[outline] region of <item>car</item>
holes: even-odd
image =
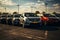
[[[60,14],[56,13],[55,15],[60,21]]]
[[[6,13],[4,11],[1,15],[0,20],[2,24],[6,24],[7,20],[6,21],[7,17],[7,15],[10,13]]]
[[[2,24],[6,24],[6,15],[4,15],[2,14],[0,19]]]
[[[21,14],[13,14],[12,24],[15,25],[20,25],[20,18]]]
[[[12,16],[12,14],[8,14],[7,17],[6,21],[7,19],[7,24],[12,25],[13,14]]]
[[[59,19],[53,14],[44,14],[45,17],[48,17],[48,21],[45,23],[52,25],[56,25],[59,21]]]
[[[28,12],[26,13],[24,13],[21,15],[20,22],[21,20],[20,25],[21,23],[24,29],[26,26],[34,25],[37,25],[38,23],[39,27],[42,25],[40,18],[37,14]]]
[[[60,14],[56,13],[55,15],[57,18],[58,19],[59,19],[58,25],[60,25]]]

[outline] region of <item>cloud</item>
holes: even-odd
[[[20,8],[19,11],[20,13],[27,12],[33,12],[37,11],[37,10],[41,12],[46,11],[46,7],[44,2],[38,3],[32,2],[28,2],[24,4],[22,4],[21,3]],[[53,11],[59,12],[59,10],[58,10],[60,7],[60,5],[58,4],[53,4],[53,7],[47,7],[47,12],[55,12]],[[16,3],[15,3],[11,0],[1,0],[2,2],[2,4],[10,6],[8,5],[12,6],[10,5],[16,5]],[[9,12],[14,13],[12,12],[17,11],[18,13],[18,8],[17,7],[11,8],[13,7],[9,8],[8,7],[7,12]],[[3,3],[3,1],[4,1],[4,2]],[[5,4],[5,2],[6,2],[6,3]]]
[[[4,5],[16,5],[16,3],[15,3],[11,0],[0,0],[1,4]]]
[[[4,11],[3,10],[3,7],[0,7],[0,12]]]
[[[53,6],[55,9],[59,9],[60,8],[60,4],[53,4]]]
[[[60,4],[56,3],[57,4],[53,4],[54,11],[56,12],[60,12]]]
[[[20,5],[20,9],[22,10],[23,9],[25,11],[31,12],[31,10],[34,12],[38,10],[39,11],[41,12],[46,10],[44,10],[45,8],[45,4],[43,2],[39,4],[40,3],[29,2],[31,3],[26,3],[22,5]]]

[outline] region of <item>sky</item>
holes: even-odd
[[[0,0],[0,11],[2,12],[6,12],[4,11],[12,13],[15,11],[18,12],[18,6],[17,6],[19,3],[19,13],[30,12],[40,11],[41,12],[45,11],[45,12],[51,13],[55,11],[55,12],[60,13],[60,0]],[[48,11],[46,11],[46,10],[47,10]]]

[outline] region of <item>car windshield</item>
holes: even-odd
[[[60,14],[56,14],[57,17],[60,17]]]
[[[55,15],[48,14],[44,14],[44,16],[49,17],[55,17]]]
[[[7,17],[4,15],[0,16],[3,17]]]
[[[22,15],[14,15],[14,17],[20,17]]]
[[[28,17],[38,17],[38,15],[34,13],[25,13],[25,16]]]
[[[8,17],[14,17],[12,15],[8,15]]]

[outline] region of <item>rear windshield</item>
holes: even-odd
[[[34,13],[25,13],[25,16],[28,17],[38,17],[38,15]]]

